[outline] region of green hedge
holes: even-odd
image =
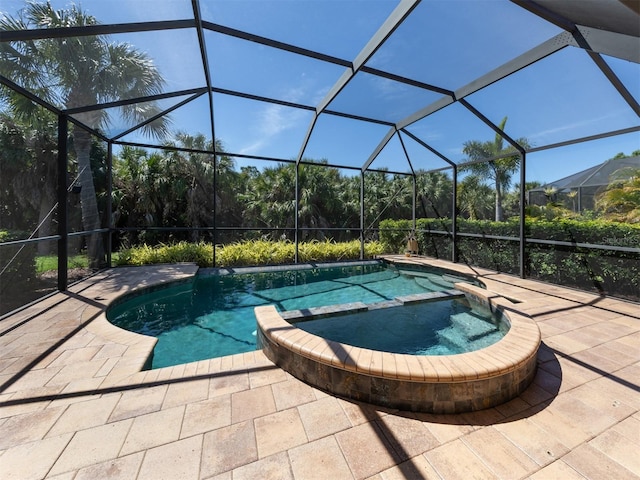
[[[222,267],[230,267],[294,263],[295,247],[294,243],[286,241],[250,240],[221,246],[216,249],[216,265]],[[171,245],[150,246],[146,245],[131,248],[120,252],[116,264],[121,265],[141,265],[162,263],[193,262],[202,267],[211,267],[213,256],[213,245],[202,242],[198,243],[179,242]],[[358,240],[347,242],[320,241],[303,242],[299,243],[299,262],[318,262],[348,260],[355,260],[360,258],[360,244]],[[366,242],[365,247],[365,258],[371,258],[384,252],[381,242]]]
[[[568,286],[607,293],[636,301],[640,300],[640,254],[628,252],[617,252],[579,247],[575,244],[591,244],[638,248],[640,244],[640,225],[616,223],[599,220],[584,221],[564,219],[554,221],[538,220],[527,220],[524,233],[528,239],[555,240],[573,244],[569,246],[561,246],[527,243],[525,273],[529,277]],[[459,261],[473,265],[513,274],[519,274],[519,241],[459,236]],[[451,232],[451,219],[418,219],[416,223],[419,252],[424,255],[452,260],[452,248],[449,236],[435,233],[435,231]],[[458,219],[458,232],[519,238],[519,224],[515,219],[504,222],[476,221]],[[380,239],[387,252],[402,253],[406,247],[407,234],[411,227],[411,220],[385,220],[380,223]]]

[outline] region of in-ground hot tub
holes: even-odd
[[[333,341],[308,333],[286,321],[273,305],[256,307],[258,345],[273,362],[296,377],[309,384],[334,394],[360,401],[403,410],[436,413],[458,413],[489,408],[511,400],[522,393],[531,383],[535,374],[537,353],[541,339],[540,332],[534,321],[516,311],[510,301],[494,293],[469,284],[457,283],[456,289],[465,293],[468,300],[489,308],[510,327],[503,339],[492,345],[476,351],[454,355],[439,356],[399,354],[366,349]]]

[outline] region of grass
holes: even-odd
[[[57,270],[58,266],[58,255],[48,255],[44,256],[36,256],[36,271],[38,275],[50,271]],[[88,268],[88,257],[85,255],[75,255],[68,258],[68,268]]]

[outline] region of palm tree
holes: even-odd
[[[147,55],[128,44],[109,42],[106,36],[77,36],[79,37],[50,38],[0,44],[0,71],[7,76],[53,105],[63,105],[67,109],[127,98],[134,98],[157,94],[162,91],[163,81],[161,75]],[[95,18],[74,5],[62,10],[54,10],[50,4],[29,3],[15,18],[8,16],[0,19],[0,30],[25,30],[35,28],[53,28],[86,26],[99,24]],[[78,162],[78,182],[81,186],[82,221],[84,230],[91,231],[101,228],[101,222],[90,161],[91,135],[87,130],[74,125],[71,135]],[[144,104],[123,106],[120,110],[123,118],[138,123],[159,113],[159,107],[151,101]],[[100,235],[94,234],[88,238],[88,253],[91,267],[100,267],[104,262],[104,250]],[[78,114],[74,117],[93,130],[106,126],[109,120],[106,112],[100,110]],[[13,110],[25,114],[33,113],[35,107],[22,97],[4,90],[3,95]],[[163,117],[143,127],[145,131],[159,137],[167,132],[167,119]]]
[[[177,151],[167,154],[167,159],[170,163],[166,168],[173,173],[171,181],[174,185],[174,199],[186,199],[186,206],[178,207],[180,219],[173,222],[182,226],[199,227],[213,226],[214,200],[217,220],[223,226],[238,225],[241,220],[236,200],[237,179],[238,175],[235,171],[233,159],[225,155],[219,155],[215,161],[217,180],[214,187],[214,155],[205,153]],[[213,152],[213,143],[202,134],[191,135],[184,132],[177,132],[174,140],[167,145],[194,150]],[[216,140],[214,149],[218,152],[223,152],[221,140]],[[199,241],[201,232],[194,230],[191,235],[193,241]]]
[[[279,164],[274,167],[266,167],[261,173],[251,178],[252,182],[251,188],[247,189],[240,197],[244,205],[243,218],[245,226],[257,228],[266,227],[288,230],[293,229],[295,220],[295,166],[291,164]]]
[[[547,205],[553,206],[555,207],[559,206],[557,199],[558,189],[554,186],[549,186],[544,189],[544,194],[547,199]]]
[[[214,191],[213,178],[214,162],[213,154],[207,154],[192,152],[174,151],[165,154],[166,170],[170,171],[171,193],[171,204],[174,218],[170,219],[172,226],[188,226],[197,228],[213,224],[213,209]],[[174,140],[168,143],[169,145],[198,150],[211,150],[211,142],[203,134],[191,135],[184,132],[177,132]],[[191,230],[191,241],[197,241],[201,238],[198,230]]]
[[[461,212],[467,215],[468,218],[472,220],[486,219],[491,209],[491,189],[485,184],[475,175],[467,175],[459,184],[457,192],[458,197],[457,202]]]
[[[598,212],[608,219],[614,221],[630,223],[640,223],[640,169],[626,168],[616,172],[605,190],[599,193],[596,198],[596,208]]]
[[[318,161],[304,158],[304,162],[309,162],[299,167],[299,227],[304,228],[320,228],[345,227],[345,206],[343,202],[343,180],[338,169],[325,165],[329,162],[325,159]],[[302,233],[302,238],[315,238],[323,240],[327,237],[324,231],[306,231]],[[314,163],[320,166],[309,164]]]
[[[450,177],[442,172],[432,172],[426,173],[418,170],[416,179],[417,183],[417,199],[422,212],[423,218],[433,217],[440,218],[449,216],[451,212],[453,188],[453,183]]]
[[[124,146],[119,155],[114,158],[114,174],[113,191],[114,225],[130,227],[151,226],[160,224],[166,198],[159,189],[161,185],[157,177],[161,175],[166,177],[167,173],[164,163],[164,157],[159,153],[149,154],[145,149]]]
[[[576,199],[578,195],[578,190],[570,190],[566,195],[569,200],[571,200],[572,204],[572,211],[575,212],[576,210]]]
[[[386,219],[410,219],[412,216],[412,196],[413,192],[411,180],[411,177],[403,175],[395,175],[391,176],[383,170],[378,171],[367,171],[365,175],[365,228],[377,228],[379,221]]]
[[[520,166],[520,157],[514,147],[510,146],[505,149],[503,137],[496,133],[494,140],[482,142],[477,140],[468,141],[464,143],[463,153],[467,155],[470,161],[474,161],[496,157],[505,154],[513,152],[514,154],[510,156],[493,160],[486,162],[481,161],[464,167],[465,170],[468,170],[482,179],[488,179],[493,182],[495,191],[495,221],[503,221],[504,217],[503,206],[503,198],[505,191],[509,188],[512,174],[516,172]],[[525,139],[518,139],[517,143],[527,149],[530,143]],[[506,116],[499,125],[499,129],[503,131],[507,121]]]

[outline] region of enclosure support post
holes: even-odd
[[[68,259],[68,222],[67,205],[68,201],[67,196],[67,165],[68,147],[67,142],[68,132],[67,115],[58,115],[58,180],[57,193],[58,213],[57,217],[58,223],[58,264],[57,268],[58,272],[58,290],[63,291],[67,290],[68,280],[68,273],[67,269]]]
[[[457,237],[457,227],[458,207],[457,198],[458,176],[458,170],[457,165],[454,164],[453,167],[452,210],[451,236],[452,242],[452,262],[456,263],[459,261],[459,257]]]
[[[360,186],[360,260],[363,260],[365,256],[365,249],[364,247],[365,237],[364,224],[365,226],[364,211],[364,204],[365,182],[364,171],[361,171]]]
[[[213,139],[214,150],[213,161],[213,205],[212,212],[213,234],[212,265],[215,268],[217,265],[216,256],[217,244],[218,240],[217,235],[217,201],[218,177],[217,173],[218,167],[218,153],[215,149],[215,139]]]
[[[106,202],[107,224],[108,231],[106,244],[107,264],[110,268],[112,265],[112,239],[113,231],[112,200],[113,178],[113,154],[112,149],[113,145],[112,142],[108,142],[107,147],[107,193]]]
[[[412,176],[412,229],[415,235],[416,230],[417,226],[416,217],[416,206],[417,182],[415,173],[413,173]]]
[[[200,53],[207,89],[209,108],[209,118],[211,129],[211,137],[213,156],[213,209],[212,213],[213,217],[213,239],[212,266],[216,268],[217,230],[217,209],[216,205],[217,193],[217,172],[218,166],[217,157],[218,153],[216,143],[213,97],[212,89],[213,83],[211,79],[209,63],[207,53],[199,1],[192,0],[192,6],[200,50]]]
[[[520,180],[520,196],[519,200],[520,204],[520,213],[519,236],[519,249],[520,277],[525,279],[526,254],[525,219],[526,221],[525,212],[525,193],[526,171],[526,154],[521,151]]]
[[[296,265],[299,261],[299,162],[296,162],[295,167],[295,209],[294,226],[295,230],[294,235],[295,243],[294,258],[294,262]]]
[[[577,193],[577,212],[580,213],[582,212],[582,200],[581,202],[582,195],[582,187],[578,186]]]

